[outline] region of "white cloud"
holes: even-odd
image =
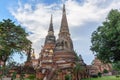
[[[44,39],[47,34],[48,29],[50,20],[50,15],[53,14],[53,22],[55,30],[55,34],[59,34],[58,33],[60,26],[62,10],[62,6],[61,2],[60,4],[55,3],[53,4],[47,5],[43,3],[36,3],[36,6],[35,4],[33,9],[33,5],[28,3],[24,4],[21,4],[19,1],[19,7],[16,9],[14,10],[13,8],[12,10],[10,9],[11,14],[23,25],[21,26],[25,26],[28,30],[33,32],[35,34],[30,35],[29,38],[33,43],[33,47],[35,48],[36,52],[36,53],[40,52],[40,47],[43,43],[44,44],[42,40]],[[66,8],[68,21],[70,27],[75,27],[79,29],[80,27],[81,26],[88,23],[89,22],[97,22],[101,23],[105,18],[109,11],[113,8],[119,8],[120,2],[119,0],[85,0],[82,4],[76,0],[70,0],[64,1],[66,0],[60,0],[66,4]],[[73,40],[79,39],[81,38],[76,38]],[[39,48],[38,50],[38,46],[39,44]],[[77,47],[79,47],[78,45]]]
[[[117,0],[111,1],[110,3],[110,0],[86,0],[83,4],[82,6],[79,2],[71,0],[69,0],[66,2],[66,6],[69,12],[68,15],[69,22],[71,26],[80,26],[84,24],[86,24],[86,22],[94,21],[98,21],[100,22],[104,20],[109,11],[113,8],[119,8],[120,0],[118,3]]]

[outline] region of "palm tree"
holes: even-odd
[[[81,75],[84,70],[84,67],[81,66],[80,63],[76,63],[76,65],[73,70],[74,74],[76,80],[81,80]]]

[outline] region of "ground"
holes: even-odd
[[[99,78],[95,78],[83,79],[81,80],[120,80],[120,76],[119,78],[116,78],[116,76],[106,76]]]

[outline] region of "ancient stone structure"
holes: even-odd
[[[92,65],[96,67],[97,68],[97,72],[99,72],[103,73],[103,72],[105,69],[109,71],[113,70],[112,69],[112,65],[110,64],[106,64],[102,62],[97,58],[95,58],[92,63]]]
[[[112,75],[111,71],[112,73],[112,65],[108,63],[106,64],[102,62],[96,57],[95,58],[92,63],[93,64],[88,66],[89,68],[88,67],[89,71],[89,74],[92,75],[97,75],[100,71],[100,73],[104,73],[104,70],[107,70],[108,71],[108,75]]]
[[[39,62],[36,72],[36,77],[40,79],[47,80],[65,80],[65,78],[67,75],[71,76],[72,80],[75,80],[76,78],[74,74],[74,71],[73,71],[76,66],[76,62],[77,63],[84,67],[83,73],[80,73],[83,75],[78,77],[80,77],[83,78],[88,76],[86,68],[86,64],[83,61],[80,55],[79,61],[78,59],[77,61],[77,57],[73,47],[73,43],[71,38],[70,35],[69,28],[66,15],[65,5],[63,5],[63,10],[61,23],[60,30],[58,35],[58,39],[56,41],[56,37],[54,36],[54,32],[52,20],[52,15],[51,17],[50,24],[47,36],[46,36],[44,45],[40,53]]]
[[[51,19],[49,28],[48,32],[48,36],[47,34],[44,45],[42,50],[41,51],[39,60],[40,62],[39,61],[39,66],[42,68],[50,69],[52,67],[53,61],[53,51],[55,47],[56,37],[55,39],[54,33],[52,20],[52,16],[51,14]],[[47,67],[46,65],[47,63]]]

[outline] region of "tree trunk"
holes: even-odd
[[[79,80],[79,73],[77,71],[77,80]]]
[[[5,59],[3,66],[3,76],[5,76],[6,65],[6,61]]]
[[[1,60],[3,61],[2,72],[1,80],[3,80],[3,78],[5,75],[5,70],[6,64],[6,60]]]

